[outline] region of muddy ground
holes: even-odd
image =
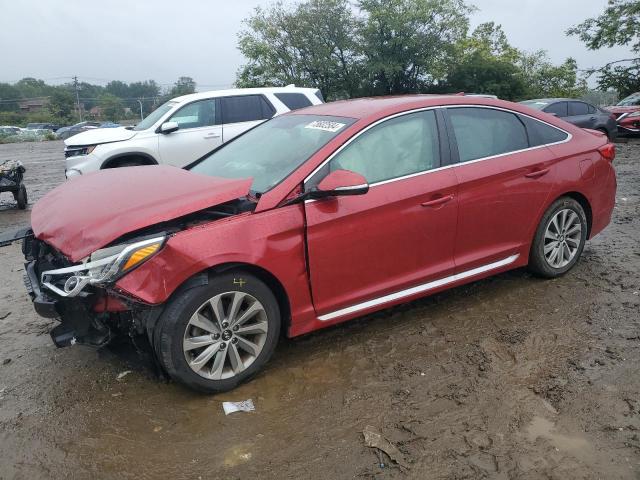
[[[118,354],[78,347],[56,350],[47,337],[51,322],[36,316],[23,288],[20,247],[0,248],[0,479],[65,478],[170,478],[207,479],[356,478],[639,479],[640,469],[640,143],[620,145],[617,163],[619,188],[613,222],[605,232],[589,242],[578,266],[560,280],[542,281],[520,269],[296,340],[283,340],[267,369],[251,382],[225,395],[203,396],[158,380],[150,370]],[[61,142],[0,146],[0,158],[21,158],[27,166],[26,184],[33,201],[64,180]],[[376,428],[400,451],[402,468],[364,445],[362,432],[368,425]],[[0,231],[28,223],[30,213],[16,210],[10,195],[0,198]],[[224,416],[221,401],[253,399],[257,411]],[[133,371],[119,380],[118,373]]]

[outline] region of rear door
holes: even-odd
[[[221,106],[221,117],[223,125],[223,142],[227,142],[236,136],[266,120],[273,117],[276,112],[274,108],[263,95],[243,95],[239,96],[222,97],[220,100]]]
[[[215,99],[206,99],[189,103],[175,112],[166,122],[176,122],[179,126],[179,130],[166,134],[159,133],[158,145],[160,157],[163,163],[169,164],[181,167],[203,156],[222,143],[222,128],[217,116],[217,103]]]
[[[568,102],[568,111],[569,115],[566,120],[575,125],[584,128],[595,128],[597,120],[595,112],[595,107],[593,107],[584,102],[576,101]]]
[[[330,320],[386,303],[384,296],[391,295],[398,299],[408,294],[402,291],[432,279],[446,277],[453,272],[453,250],[457,219],[456,178],[451,168],[441,169],[440,135],[445,129],[439,130],[435,111],[429,110],[402,115],[382,122],[363,132],[344,147],[305,184],[305,189],[314,187],[330,170],[345,169],[362,174],[371,186],[366,195],[338,197],[306,202],[307,244],[313,301],[321,320]]]
[[[514,257],[530,239],[529,232],[547,198],[553,183],[553,154],[545,147],[531,149],[526,127],[518,115],[508,111],[483,107],[452,107],[447,109],[454,146],[458,151],[458,165],[454,168],[458,181],[458,232],[455,243],[455,254],[456,274],[504,261],[515,261]]]

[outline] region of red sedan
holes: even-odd
[[[577,263],[586,242],[609,224],[615,200],[614,146],[599,132],[585,130],[521,105],[485,98],[457,96],[409,96],[337,102],[299,110],[265,122],[182,170],[167,166],[141,167],[107,170],[69,181],[46,195],[32,210],[32,230],[23,233],[28,276],[27,287],[40,314],[61,319],[51,334],[56,345],[84,344],[102,346],[118,335],[147,339],[160,364],[172,378],[200,391],[215,392],[231,389],[257,372],[271,357],[281,332],[293,337],[524,265],[537,274],[550,278],[564,274]]]

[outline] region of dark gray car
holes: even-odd
[[[573,99],[553,98],[547,99],[538,99],[523,101],[520,103],[556,116],[579,127],[602,131],[612,140],[617,136],[617,124],[615,119],[610,112],[583,101]]]

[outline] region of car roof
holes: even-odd
[[[493,98],[473,96],[467,96],[459,94],[445,95],[434,95],[426,94],[422,95],[410,95],[364,98],[331,102],[295,110],[286,115],[307,114],[346,117],[357,119],[363,119],[386,116],[410,110],[435,106],[454,105],[479,105],[500,107],[516,110],[513,103]]]
[[[195,93],[172,98],[171,101],[183,103],[196,100],[221,97],[243,95],[273,93],[307,93],[314,94],[319,90],[316,88],[309,88],[297,87],[293,85],[282,87],[272,87],[250,88],[244,88],[217,90],[208,91]]]
[[[572,98],[543,98],[541,99],[535,99],[525,100],[520,103],[524,103],[541,102],[550,103],[548,104],[553,103],[564,101],[572,101],[586,103],[591,103],[585,100]]]

